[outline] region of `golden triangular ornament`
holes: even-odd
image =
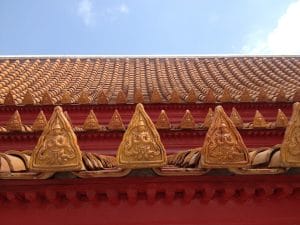
[[[300,103],[296,102],[293,106],[293,110],[291,118],[286,129],[283,141],[281,148],[281,156],[282,160],[286,166],[295,167],[300,167],[300,140],[299,136],[300,132]]]
[[[42,110],[41,110],[35,120],[32,126],[33,131],[40,131],[44,130],[45,127],[47,123],[47,120],[45,115]]]
[[[50,172],[69,171],[73,171],[80,170],[82,166],[81,152],[77,142],[77,138],[68,120],[65,116],[61,107],[57,106],[54,110],[51,117],[46,126],[39,139],[37,144],[32,153],[30,161],[30,169],[35,171],[44,172],[48,171]]]
[[[9,131],[23,131],[23,126],[20,114],[19,114],[18,110],[16,110],[9,120],[6,127]]]
[[[215,109],[214,116],[211,126],[207,132],[201,152],[201,159],[200,166],[206,168],[221,168],[240,167],[244,167],[250,164],[248,152],[246,147],[241,136],[236,128],[221,106],[217,106]]]
[[[165,111],[166,110],[161,110],[161,112],[155,125],[157,129],[170,129],[171,127],[171,125],[168,117]]]
[[[166,156],[166,152],[160,138],[159,134],[150,118],[145,111],[142,104],[137,104],[136,108],[131,120],[125,133],[124,133],[122,141],[118,149],[117,156],[117,161],[120,166],[126,168],[148,168],[159,167],[165,165],[167,160]]]
[[[83,127],[84,130],[98,130],[100,129],[100,125],[98,120],[93,110],[90,110],[90,111],[84,122]]]
[[[276,117],[275,126],[278,127],[286,127],[288,124],[288,119],[284,113],[281,109],[278,109],[278,112]]]
[[[113,130],[125,130],[125,127],[121,117],[118,111],[119,110],[115,110],[110,121],[108,125],[108,129]]]

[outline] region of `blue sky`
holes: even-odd
[[[128,55],[179,54],[300,54],[300,0],[47,0],[0,0],[0,55],[25,54],[92,54],[103,55],[124,54]]]

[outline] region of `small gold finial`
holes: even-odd
[[[187,96],[186,97],[186,102],[189,103],[196,103],[198,99],[198,98],[196,94],[196,93],[192,87],[189,91]]]
[[[77,101],[79,104],[89,104],[90,102],[90,100],[89,95],[87,90],[82,90],[82,91]]]
[[[145,111],[142,104],[137,104],[135,111],[129,124],[127,129],[124,134],[122,141],[118,149],[117,156],[117,161],[119,166],[126,168],[148,168],[159,167],[165,165],[167,161],[166,152],[160,138],[159,134],[150,118]]]
[[[81,169],[82,165],[81,152],[79,147],[77,143],[77,138],[68,120],[63,112],[60,106],[55,107],[51,117],[46,126],[39,139],[37,144],[32,153],[30,160],[30,169],[34,171],[43,172],[75,171]]]
[[[190,111],[188,110],[187,109],[181,121],[180,128],[185,129],[194,129],[195,127],[195,120]]]
[[[32,95],[30,91],[27,91],[23,98],[22,103],[22,104],[27,105],[32,105],[34,104],[34,100]]]
[[[204,168],[221,168],[242,167],[247,167],[250,163],[248,152],[246,147],[241,136],[236,128],[233,123],[226,114],[221,106],[217,106],[215,109],[214,116],[212,123],[209,129],[206,134],[203,146],[201,150],[201,157],[200,166]]]
[[[6,96],[4,100],[4,105],[15,105],[16,104],[12,93],[10,92],[12,91],[9,91]]]
[[[140,88],[136,88],[134,94],[134,103],[142,103],[144,102],[144,98],[142,92]]]
[[[171,103],[181,103],[181,99],[179,94],[177,90],[175,89],[174,89],[171,94],[169,101]]]
[[[211,125],[214,114],[213,110],[210,108],[209,108],[208,112],[204,120],[203,125],[203,126],[207,128],[211,126],[209,125]]]
[[[236,109],[237,108],[233,107],[232,110],[230,117],[231,121],[233,122],[235,126],[239,128],[243,127],[243,121],[240,115]]]
[[[215,103],[216,102],[216,98],[212,90],[210,89],[209,89],[204,98],[204,102],[209,103]]]
[[[42,104],[49,105],[53,105],[53,100],[50,95],[48,91],[46,91],[43,96],[41,102]]]
[[[116,109],[113,114],[111,119],[108,125],[108,129],[113,130],[121,130],[121,131],[125,130],[125,127],[121,117],[117,109]]]
[[[61,103],[64,104],[70,104],[71,102],[71,96],[69,91],[65,91],[63,94],[62,98],[61,99]]]
[[[295,102],[299,102],[300,100],[300,88],[297,88],[295,94],[294,92],[293,101]]]
[[[108,104],[108,99],[104,91],[102,89],[98,94],[97,103],[100,104]]]
[[[155,125],[157,129],[170,129],[171,127],[171,125],[168,117],[165,111],[166,110],[161,110],[160,114],[157,121]]]
[[[265,102],[269,101],[269,99],[266,92],[264,88],[261,88],[257,98],[257,102]]]
[[[6,127],[9,131],[23,131],[23,126],[20,114],[19,114],[18,110],[16,110],[9,120]]]
[[[253,127],[256,128],[265,128],[267,127],[267,123],[265,119],[261,113],[260,114],[259,110],[256,110],[255,115],[253,121]]]
[[[278,127],[286,127],[288,124],[288,120],[286,116],[282,110],[280,109],[278,109],[278,112],[276,118],[275,126]]]
[[[90,110],[90,111],[84,122],[83,127],[84,130],[99,130],[100,128],[99,122],[93,110]]]
[[[300,103],[298,102],[297,102],[293,104],[293,112],[285,132],[284,138],[282,143],[280,153],[281,151],[281,157],[284,164],[289,167],[300,167]]]
[[[220,99],[220,102],[232,102],[233,99],[232,98],[228,89],[226,88],[225,88],[222,95]]]
[[[157,88],[156,88],[154,89],[153,89],[150,100],[152,104],[153,103],[162,103],[162,99],[159,92]]]
[[[251,98],[250,93],[248,89],[245,89],[242,93],[240,97],[240,102],[252,102],[252,96]]]
[[[41,110],[37,116],[32,126],[33,131],[40,131],[44,130],[45,127],[47,123],[47,120],[45,115],[43,111]]]
[[[127,100],[126,101],[127,97],[123,91],[121,90],[120,90],[116,98],[116,104],[124,104],[128,101]]]
[[[276,101],[279,102],[286,102],[287,101],[286,94],[283,88],[280,88],[277,94]]]

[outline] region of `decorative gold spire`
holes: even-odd
[[[214,114],[213,110],[210,108],[209,108],[208,112],[204,120],[203,125],[203,126],[207,128],[211,126],[209,125],[211,125]]]
[[[106,95],[102,89],[98,94],[97,103],[100,104],[108,104],[108,99]]]
[[[45,115],[43,111],[41,110],[37,116],[32,126],[33,131],[40,131],[44,130],[45,127],[47,123],[47,120]]]
[[[27,105],[32,105],[34,104],[34,100],[32,95],[30,91],[27,91],[23,98],[22,103],[22,104]]]
[[[165,165],[167,160],[166,156],[166,152],[160,138],[159,134],[156,129],[150,118],[145,111],[142,104],[137,104],[135,111],[130,122],[126,131],[123,136],[123,139],[118,149],[117,156],[117,161],[120,166],[126,168],[148,168],[159,167]]]
[[[231,121],[233,122],[235,126],[239,128],[243,127],[243,121],[240,115],[236,109],[237,108],[233,107],[232,110],[230,117]]]
[[[161,110],[160,114],[157,121],[155,125],[157,129],[170,129],[171,127],[171,125],[168,117],[165,111],[166,110]]]
[[[286,94],[283,88],[280,88],[277,94],[276,101],[279,102],[283,102],[287,101]]]
[[[108,129],[113,130],[125,130],[125,127],[121,117],[117,109],[116,109],[113,114],[111,119],[108,125]]]
[[[79,104],[89,104],[90,102],[90,100],[89,95],[87,90],[82,90],[82,91],[77,101]]]
[[[189,103],[196,103],[198,99],[198,98],[193,88],[192,87],[189,91],[187,96],[186,97],[186,102]]]
[[[264,88],[261,88],[257,98],[258,103],[259,102],[267,102],[269,99],[266,92]]]
[[[204,101],[204,102],[209,103],[215,103],[216,102],[216,98],[212,90],[210,89],[209,89],[205,96]]]
[[[293,101],[295,102],[299,102],[300,100],[300,88],[297,88],[295,94],[294,92]]]
[[[127,97],[123,91],[121,90],[120,90],[116,98],[116,104],[124,104],[128,101],[127,100],[126,101]]]
[[[61,107],[57,106],[54,111],[50,119],[40,137],[37,144],[32,153],[30,160],[30,169],[34,171],[43,172],[75,171],[81,169],[82,165],[81,152],[79,147],[77,143],[77,138],[68,120],[63,112]]]
[[[278,112],[276,118],[275,126],[278,127],[286,127],[288,124],[288,120],[286,116],[282,110],[280,109],[278,109]]]
[[[4,100],[4,105],[15,105],[15,101],[13,96],[11,92],[12,91],[9,91],[6,96]]]
[[[253,121],[253,127],[256,128],[265,128],[267,127],[267,123],[265,119],[261,113],[260,114],[259,110],[256,110],[255,115]]]
[[[142,103],[144,102],[144,98],[142,92],[140,88],[136,88],[134,94],[134,103]]]
[[[70,104],[71,102],[71,96],[69,92],[67,91],[66,90],[63,94],[63,95],[61,99],[61,103],[64,104]]]
[[[175,89],[174,89],[171,94],[169,101],[171,103],[181,103],[181,99],[179,94],[177,90]]]
[[[99,130],[100,128],[100,126],[97,118],[93,110],[90,110],[90,111],[84,122],[83,127],[84,130]]]
[[[293,167],[300,167],[300,103],[298,102],[297,102],[293,104],[293,110],[291,118],[286,129],[283,141],[280,152],[281,152],[281,156],[282,160],[286,166]]]
[[[232,102],[233,99],[232,98],[230,94],[230,93],[227,88],[225,88],[222,95],[220,99],[221,102]]]
[[[201,157],[200,166],[206,168],[220,168],[241,167],[245,167],[250,164],[248,152],[246,147],[241,136],[231,120],[228,117],[221,106],[216,106],[214,116],[211,126],[207,132],[201,152],[202,152]]]
[[[180,128],[185,129],[194,129],[195,127],[195,120],[190,111],[188,110],[187,109],[181,121]]]
[[[23,130],[23,126],[20,114],[19,114],[18,110],[16,110],[9,120],[6,127],[9,131],[21,131]]]
[[[154,89],[153,89],[150,100],[152,104],[153,103],[162,103],[162,100],[159,92],[157,88],[156,88]]]
[[[46,91],[43,96],[41,102],[43,104],[48,105],[52,105],[53,104],[53,100],[50,95],[48,91]]]
[[[245,89],[242,93],[240,97],[240,102],[251,102],[252,100],[252,96],[251,98],[250,93],[248,89]]]

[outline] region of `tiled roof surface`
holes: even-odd
[[[124,93],[128,103],[139,102],[167,102],[178,103],[182,101],[211,101],[216,97],[216,101],[242,101],[250,95],[251,101],[292,101],[297,89],[300,85],[300,57],[206,57],[174,58],[65,58],[0,58],[0,102],[4,103],[9,91],[17,104],[32,104],[32,97],[34,103],[41,103],[44,97],[44,102],[49,102],[48,93],[53,102],[74,103],[78,102],[85,103],[89,102],[93,103],[106,102],[105,95],[108,99],[109,103],[124,102]],[[6,104],[10,101],[8,97]]]

